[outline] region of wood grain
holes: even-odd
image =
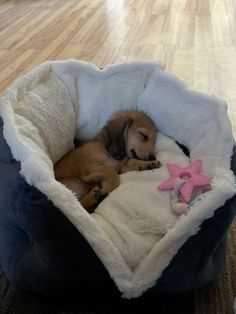
[[[105,0],[95,0],[91,1],[83,0],[0,0],[0,95],[4,92],[5,88],[15,79],[38,64],[46,60],[74,58],[91,61],[99,67],[112,63],[137,60],[155,60],[166,64],[167,70],[173,72],[180,77],[192,88],[214,94],[225,99],[229,105],[229,112],[235,136],[236,134],[236,0]],[[217,282],[213,289],[200,291],[196,297],[197,307],[196,314],[203,313],[213,313],[214,304],[207,309],[205,299],[207,293],[216,299],[217,289],[230,289],[230,301],[236,292],[235,281],[228,273]],[[231,251],[236,240],[234,223],[230,233],[230,238],[234,243],[229,246]],[[236,256],[232,260],[227,259],[227,263],[236,264]],[[221,307],[220,313],[226,313]],[[200,309],[201,301],[204,306]]]
[[[158,60],[167,65],[167,69],[179,75],[189,86],[199,90],[215,94],[227,100],[230,106],[229,110],[235,132],[236,128],[236,34],[236,2],[232,0],[135,0],[97,0],[93,1],[81,0],[54,0],[48,1],[44,0],[32,1],[28,0],[14,1],[0,0],[0,94],[16,78],[38,64],[46,60],[73,58],[92,61],[99,67],[112,63],[136,60]]]

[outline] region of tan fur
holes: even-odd
[[[75,193],[82,206],[90,212],[94,210],[98,203],[119,185],[119,173],[124,173],[130,171],[138,171],[157,168],[161,164],[155,161],[155,154],[154,147],[156,139],[156,129],[152,120],[144,113],[137,111],[128,111],[126,112],[118,112],[109,120],[95,139],[85,144],[69,153],[56,163],[54,170],[56,179],[64,184]]]

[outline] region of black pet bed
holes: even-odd
[[[78,61],[57,61],[42,64],[12,84],[1,99],[0,110],[0,254],[0,261],[7,276],[18,288],[26,292],[51,297],[68,296],[75,299],[87,296],[92,300],[97,295],[122,295],[126,298],[134,298],[142,295],[181,292],[201,287],[216,277],[224,264],[226,249],[226,232],[236,212],[235,186],[236,158],[233,138],[225,104],[217,98],[189,90],[176,76],[166,73],[158,63],[132,63],[109,66],[102,70],[97,69],[94,65]],[[120,187],[102,202],[93,215],[87,214],[70,190],[54,179],[53,164],[74,147],[74,139],[87,140],[92,139],[112,114],[117,110],[140,109],[150,115],[156,124],[160,134],[157,143],[157,153],[164,165],[159,169],[142,173],[132,173],[122,176]],[[189,163],[199,158],[203,161],[203,172],[212,177],[212,189],[200,196],[187,215],[176,218],[169,212],[169,192],[158,192],[156,187],[168,175],[164,162]],[[175,142],[181,143],[190,151],[188,158]],[[158,228],[163,226],[166,233],[159,238]],[[155,203],[157,212],[155,216]]]

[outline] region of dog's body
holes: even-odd
[[[151,169],[159,167],[159,163],[155,161],[155,154],[154,147],[156,139],[156,129],[152,120],[144,113],[137,111],[128,111],[126,112],[118,112],[109,120],[95,139],[70,152],[57,162],[54,169],[56,179],[64,184],[75,193],[82,206],[91,212],[98,203],[119,185],[119,173],[124,173],[130,171],[136,171]]]

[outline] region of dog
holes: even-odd
[[[56,179],[73,191],[83,207],[90,213],[93,212],[97,205],[111,192],[119,185],[119,174],[125,173],[129,171],[141,171],[160,167],[160,162],[156,161],[155,155],[156,127],[151,118],[144,113],[139,111],[120,111],[113,115],[95,138],[70,152],[56,163],[54,169]]]

